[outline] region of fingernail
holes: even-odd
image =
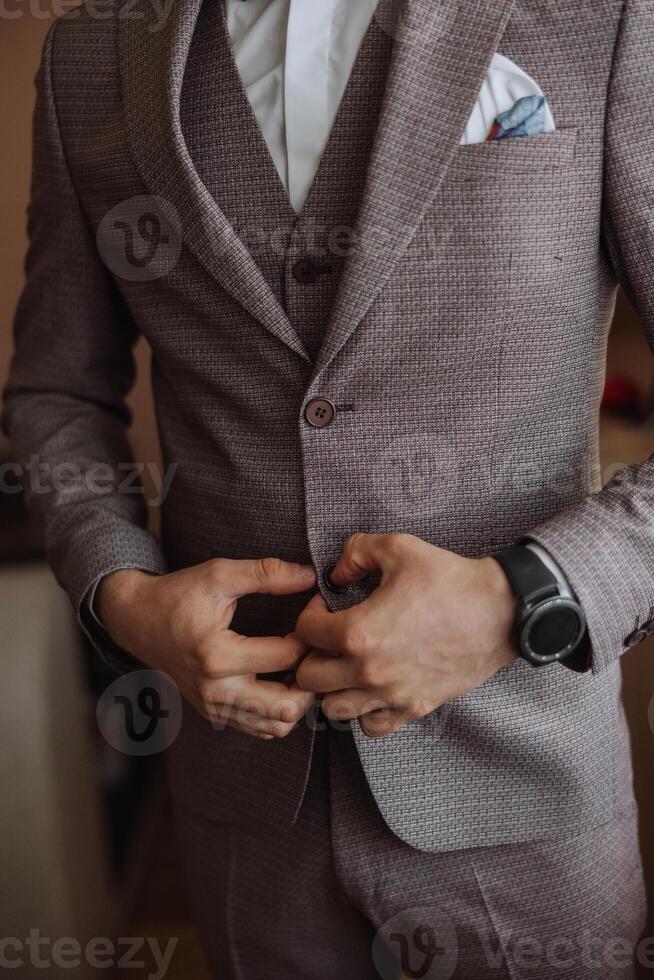
[[[302,578],[309,579],[313,579],[315,576],[315,572],[313,566],[309,565],[297,565],[298,573]]]

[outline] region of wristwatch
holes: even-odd
[[[525,546],[517,545],[491,555],[504,570],[513,591],[519,602],[519,613],[516,623],[516,639],[520,656],[534,666],[542,666],[568,658],[575,652],[586,633],[586,620],[581,606],[571,597],[561,595],[556,578],[535,553]]]

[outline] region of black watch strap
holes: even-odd
[[[494,553],[492,557],[501,565],[508,579],[514,593],[525,606],[559,594],[558,584],[556,578],[535,553],[523,545],[516,545],[502,551]]]

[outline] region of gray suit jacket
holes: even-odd
[[[400,838],[428,851],[567,834],[632,806],[628,741],[619,696],[619,657],[626,646],[653,630],[654,462],[623,472],[600,489],[597,420],[616,285],[622,282],[654,338],[652,165],[654,157],[654,22],[650,0],[582,0],[570,5],[538,0],[407,0],[402,6],[383,107],[358,216],[359,242],[344,267],[319,351],[311,357],[297,319],[227,219],[233,186],[244,178],[235,166],[211,189],[199,177],[183,134],[179,97],[201,0],[175,0],[162,28],[156,7],[99,17],[92,7],[66,16],[49,35],[39,79],[27,286],[17,316],[17,348],[6,398],[4,422],[21,459],[36,453],[47,472],[72,459],[86,473],[100,460],[118,477],[101,495],[84,484],[30,493],[55,571],[78,609],[91,585],[113,569],[130,565],[158,572],[215,556],[273,555],[328,566],[352,531],[407,531],[465,555],[481,555],[529,534],[556,557],[586,609],[593,669],[583,674],[515,662],[477,690],[383,740],[368,740],[354,727],[361,760],[383,816]],[[311,754],[312,734],[301,724],[286,741],[263,745],[231,732],[215,732],[190,711],[172,753],[175,786],[199,808],[221,819],[288,827],[301,801]],[[180,465],[164,507],[162,545],[145,531],[139,497],[119,492],[120,465],[129,459],[123,398],[132,381],[131,344],[140,332],[153,346],[153,380],[164,458]],[[539,80],[559,127],[550,135],[463,147],[458,143],[492,56],[498,49]],[[136,281],[99,257],[95,236],[110,210],[143,195],[155,195],[170,218],[169,244],[158,277]],[[235,628],[262,634],[289,630],[306,599],[257,597],[240,603]],[[322,396],[347,407],[325,430],[310,427],[302,414],[309,399]],[[341,596],[324,595],[334,609],[358,600],[372,587],[364,583]],[[259,222],[267,229],[270,213],[252,191]],[[196,59],[196,71],[211,70],[211,51]],[[217,96],[221,119],[235,109]],[[210,130],[202,152],[213,153]]]

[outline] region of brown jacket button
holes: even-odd
[[[314,427],[319,428],[323,428],[329,426],[335,417],[335,407],[332,402],[327,399],[321,398],[315,398],[308,403],[305,409],[305,417],[308,423]]]

